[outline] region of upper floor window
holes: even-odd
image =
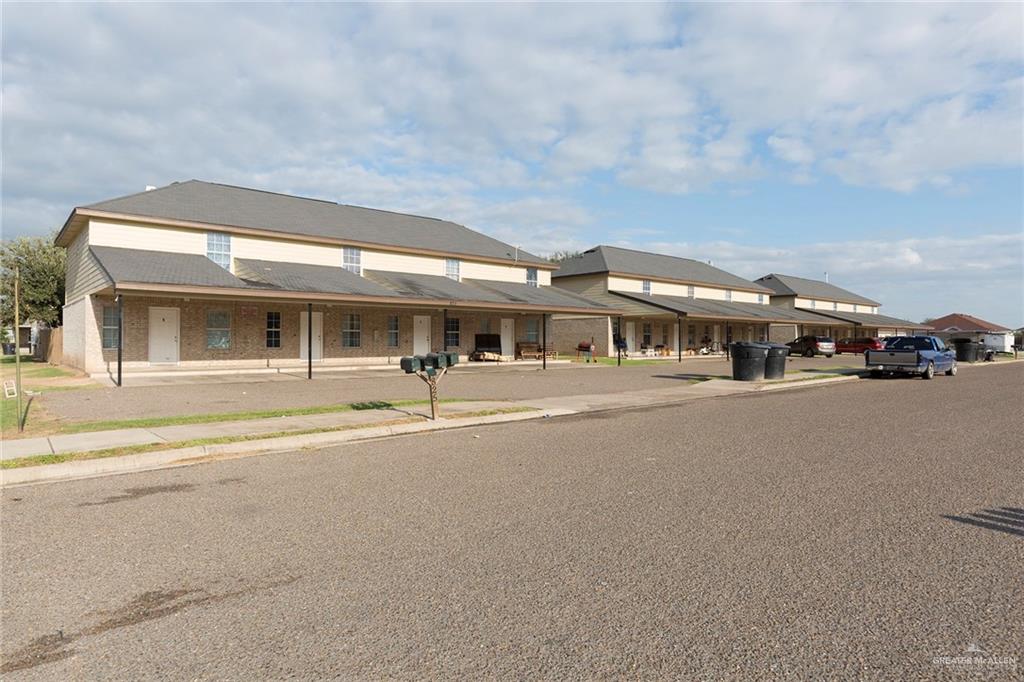
[[[838,304],[837,302],[833,302],[832,307],[833,311],[837,311],[838,309]]]
[[[448,258],[445,263],[445,276],[455,281],[460,281],[460,259]]]
[[[695,289],[694,285],[688,285],[687,288],[687,297],[692,298],[696,297],[695,296]]]
[[[764,294],[758,294],[757,297],[757,301],[760,305],[764,303]]]
[[[343,260],[342,267],[346,270],[361,276],[361,249],[356,247],[343,247]]]
[[[539,286],[538,273],[538,268],[526,268],[526,281],[529,286],[537,287]]]
[[[858,312],[858,306],[857,304],[853,304],[853,312]]]
[[[816,307],[816,300],[812,299],[810,301],[810,307],[811,309],[815,309]]]
[[[642,291],[644,295],[651,295],[651,280],[642,280]]]
[[[725,292],[725,300],[731,302],[733,297],[733,293],[732,290],[727,289]]]
[[[209,232],[207,235],[207,257],[225,269],[230,270],[231,264],[231,239],[230,234],[214,232]]]

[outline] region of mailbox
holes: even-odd
[[[447,367],[448,362],[448,357],[447,353],[428,353],[424,358],[424,365],[427,367],[432,367],[436,369],[441,369]]]
[[[459,360],[459,356],[457,352],[447,352],[447,364],[449,367],[458,364]]]
[[[421,357],[416,356],[401,357],[400,364],[401,368],[407,373],[414,373],[423,369],[423,363]]]

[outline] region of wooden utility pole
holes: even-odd
[[[20,364],[20,268],[15,265],[14,290],[14,328],[16,379],[16,398],[18,429],[22,433],[24,426],[24,422],[22,416],[22,388]]]

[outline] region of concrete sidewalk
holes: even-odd
[[[29,456],[92,451],[128,446],[178,442],[189,440],[255,435],[318,429],[327,429],[366,424],[384,424],[413,417],[430,417],[429,404],[381,409],[352,410],[340,412],[233,421],[100,431],[4,441],[0,460],[10,460]],[[515,403],[504,401],[467,401],[440,404],[442,417],[494,409],[517,407]]]

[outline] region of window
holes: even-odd
[[[361,276],[361,249],[354,247],[343,247],[342,268]]]
[[[445,347],[460,347],[460,319],[448,317],[445,322]]]
[[[688,285],[687,288],[687,295],[690,299],[695,297],[695,289],[694,285]]]
[[[281,316],[280,312],[267,312],[266,335],[266,348],[281,348]]]
[[[399,315],[390,315],[387,319],[387,346],[393,348],[399,346]]]
[[[652,344],[652,326],[650,322],[646,322],[642,324],[642,345],[645,347],[650,347]]]
[[[857,304],[853,304],[853,312],[858,312],[858,306]]]
[[[207,257],[225,269],[230,270],[231,264],[231,246],[230,235],[225,233],[209,232],[207,235]]]
[[[539,286],[538,275],[538,268],[527,268],[526,273],[526,281],[529,286],[537,287]]]
[[[620,331],[619,322],[618,318],[614,318],[612,322],[612,329],[613,337],[619,337]]]
[[[651,280],[642,280],[642,291],[644,295],[651,295]]]
[[[532,343],[539,343],[539,327],[538,320],[534,318],[526,319],[526,341]]]
[[[455,281],[460,281],[460,260],[450,258],[445,261],[445,276]]]
[[[343,314],[342,331],[342,346],[345,348],[359,348],[361,345],[361,316],[358,314]]]
[[[733,294],[732,290],[727,289],[725,292],[725,300],[731,302],[732,300]]]
[[[692,324],[688,325],[687,332],[687,346],[691,348],[696,347],[696,326]]]
[[[669,325],[662,323],[662,345],[668,348],[669,344]]]
[[[833,302],[832,307],[833,311],[837,311],[838,309],[838,304],[837,302]]]
[[[810,307],[811,309],[815,309],[816,307],[816,300],[812,299],[811,301],[810,299]]]
[[[118,348],[118,309],[114,306],[104,306],[102,313],[102,348],[105,350]]]
[[[206,331],[207,335],[207,349],[224,350],[229,349],[231,345],[231,316],[229,312],[222,310],[209,310],[207,313]]]
[[[757,300],[758,304],[763,304],[764,302],[764,294],[758,294],[757,296]]]

